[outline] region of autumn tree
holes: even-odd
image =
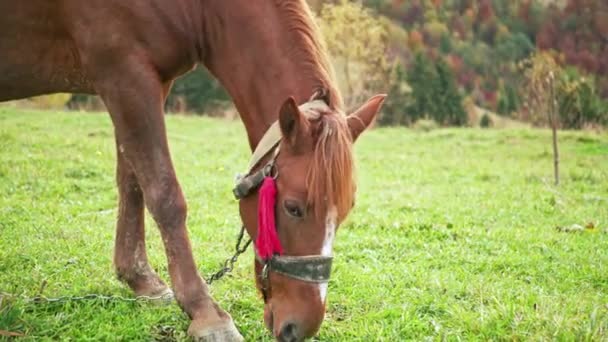
[[[559,125],[557,91],[560,86],[560,82],[563,70],[557,62],[552,53],[544,51],[534,53],[530,58],[522,62],[521,66],[524,70],[525,83],[524,86],[524,96],[531,114],[532,121],[537,124],[548,122],[552,129],[552,138],[554,162],[554,172],[555,184],[559,185],[559,155],[557,137],[557,129]]]
[[[360,4],[343,0],[336,4],[326,4],[322,8],[319,20],[319,24],[337,72],[337,77],[340,87],[345,93],[345,104],[348,109],[364,101],[375,93],[388,91],[391,85],[393,72],[393,65],[387,57],[388,43],[387,29],[381,20]]]
[[[576,69],[571,67],[564,71],[558,92],[558,104],[560,121],[563,127],[575,129],[580,129],[587,125],[604,124],[608,122],[608,102],[601,99],[597,93],[595,82],[591,76],[587,75],[583,75]]]

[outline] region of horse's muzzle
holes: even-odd
[[[304,339],[299,333],[300,329],[298,327],[295,323],[286,323],[281,329],[278,337],[277,338],[278,341],[283,342],[296,342],[303,341]]]

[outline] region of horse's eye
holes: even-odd
[[[284,208],[287,214],[295,218],[302,218],[304,214],[304,212],[296,201],[290,200],[285,200],[284,203]]]

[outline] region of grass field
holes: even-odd
[[[530,129],[504,130],[442,129],[424,133],[400,128],[382,128],[365,134],[356,146],[359,192],[355,209],[340,229],[335,246],[336,260],[329,288],[327,317],[317,339],[321,341],[484,340],[608,340],[608,137],[580,132],[560,132],[562,185],[553,186],[550,132]],[[112,127],[108,115],[27,111],[0,107],[0,291],[17,295],[0,297],[0,330],[23,333],[26,340],[166,340],[184,340],[188,322],[175,303],[164,305],[94,301],[59,304],[30,304],[22,298],[38,295],[43,284],[46,297],[98,293],[131,296],[127,288],[115,279],[112,264],[114,228],[116,214],[115,155]],[[241,123],[194,117],[168,117],[167,124],[174,163],[189,204],[188,225],[197,261],[204,275],[211,273],[231,253],[240,222],[236,203],[231,194],[233,176],[245,168],[249,155]],[[247,341],[271,340],[262,322],[263,305],[253,287],[252,250],[240,259],[233,274],[212,286],[212,294],[232,315]],[[157,228],[147,216],[147,238],[151,262],[164,279],[168,280],[166,261]]]

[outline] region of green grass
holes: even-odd
[[[335,246],[336,260],[329,291],[328,314],[317,339],[323,341],[480,340],[608,340],[608,137],[580,132],[560,132],[562,185],[552,186],[552,161],[549,131],[528,129],[502,130],[444,129],[424,133],[400,128],[382,128],[366,133],[356,145],[359,192],[355,209],[340,229]],[[0,299],[0,330],[25,333],[25,340],[184,340],[188,321],[174,303],[168,305],[136,304],[95,301],[61,304],[35,304],[24,301],[20,296],[36,296],[45,281],[44,295],[55,296],[100,293],[130,296],[128,289],[115,279],[112,267],[113,242],[117,200],[114,177],[115,149],[111,124],[108,115],[30,111],[0,108],[0,291],[18,295]],[[231,194],[233,176],[245,168],[249,154],[242,124],[205,118],[167,117],[168,135],[177,172],[189,204],[188,225],[196,259],[204,274],[210,274],[232,250],[240,222],[236,203]],[[262,322],[263,305],[253,286],[252,254],[250,249],[240,260],[232,276],[212,285],[212,294],[233,317],[247,340],[271,340]],[[151,262],[164,279],[169,279],[158,230],[147,216],[147,238]],[[592,223],[596,228],[573,231],[567,227]]]

